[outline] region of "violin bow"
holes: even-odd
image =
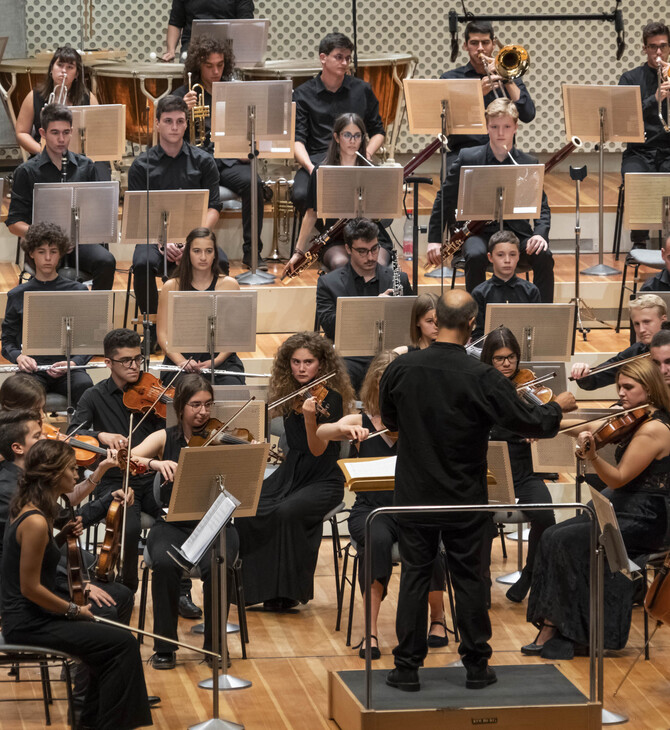
[[[230,423],[236,419],[256,398],[256,396],[251,396],[248,401],[237,410],[226,423],[222,424],[222,426],[216,430],[212,432],[208,438],[202,446],[204,447],[209,445],[225,428],[229,427]]]
[[[363,439],[363,441],[367,441],[378,436],[388,433],[391,429],[385,428],[383,430],[377,431],[373,434],[369,435],[366,439]],[[352,445],[355,445],[363,442],[358,439],[353,439],[348,442]]]
[[[488,336],[490,334],[504,327],[504,324],[500,324],[489,332],[481,336],[474,341],[467,345],[468,348],[475,347],[481,342],[485,340]]]
[[[188,358],[182,365],[168,383],[161,391],[147,411],[143,415],[139,422],[136,424],[134,431],[138,428],[153,410],[157,404],[171,386],[172,384],[183,371],[186,366],[191,362],[192,358]]]
[[[628,413],[650,405],[651,404],[645,403],[630,408],[618,411],[615,413],[608,416],[598,416],[560,429],[557,433],[561,434],[587,424],[603,420],[608,420]]]
[[[567,379],[571,381],[575,381],[603,372],[612,368],[619,367],[627,363],[642,359],[650,356],[650,352],[646,352],[628,358],[599,366],[590,371],[587,375],[584,375],[577,378],[571,376]]]
[[[324,382],[333,377],[337,374],[336,371],[332,371],[332,372],[316,379],[285,396],[274,401],[268,405],[268,411],[269,411],[296,397],[301,395],[312,388]]]
[[[126,523],[127,509],[128,505],[126,500],[129,486],[130,470],[131,455],[133,428],[133,420],[134,414],[130,413],[129,433],[127,441],[127,450],[128,454],[125,467],[123,488],[124,494],[124,506],[122,522],[121,544],[120,548],[118,572],[120,575],[123,569],[125,556],[125,545]]]
[[[530,381],[521,384],[517,386],[516,390],[518,391],[528,387],[534,386],[542,383],[552,379],[556,377],[557,373],[556,371],[538,377]]]

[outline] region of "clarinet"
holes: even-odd
[[[67,151],[65,151],[62,156],[61,165],[61,182],[65,184],[67,177],[67,164],[68,160],[67,155]]]
[[[398,261],[397,251],[393,249],[390,254],[391,258],[391,264],[393,275],[393,296],[403,296],[403,289],[401,281],[401,273]]]

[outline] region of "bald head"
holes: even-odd
[[[444,293],[438,302],[436,310],[438,325],[439,329],[452,330],[458,330],[465,333],[470,334],[472,327],[472,321],[476,318],[478,309],[476,302],[469,293],[462,289],[451,289]]]

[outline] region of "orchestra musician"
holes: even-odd
[[[132,458],[160,474],[165,483],[161,488],[161,501],[164,506],[169,505],[173,481],[181,449],[187,447],[191,437],[205,426],[210,419],[214,397],[212,386],[208,379],[196,373],[182,375],[175,389],[174,407],[179,423],[150,434],[132,450]],[[180,593],[183,570],[168,554],[173,545],[181,545],[197,525],[198,521],[167,522],[161,518],[156,521],[150,530],[147,543],[152,565],[152,597],[154,613],[154,633],[166,638],[155,639],[151,664],[156,670],[172,670],[176,664],[176,646],[167,640],[171,638],[177,639]],[[203,582],[203,595],[205,626],[203,649],[212,651],[211,580],[211,555],[209,550],[198,564]],[[226,532],[227,565],[233,565],[237,557],[239,542],[235,528],[228,525]]]
[[[68,150],[72,133],[72,112],[63,105],[47,104],[41,111],[39,132],[45,143],[45,149],[15,169],[8,216],[5,222],[11,233],[19,237],[25,237],[33,219],[33,203],[34,187],[35,183],[89,182],[102,180],[94,162],[83,155]],[[101,244],[87,244],[79,247],[79,262],[81,269],[92,275],[92,289],[97,290],[112,290],[116,265],[115,257]],[[70,268],[75,266],[74,243],[70,243],[65,260]],[[63,172],[63,158],[67,158],[66,168]]]
[[[668,98],[670,94],[670,81],[667,77],[667,65],[670,52],[670,28],[663,22],[654,21],[647,24],[642,31],[643,44],[642,49],[646,57],[645,63],[622,74],[619,80],[620,85],[638,86],[641,96],[645,138],[644,143],[628,143],[622,155],[622,179],[627,172],[670,172],[670,134],[664,127],[661,117],[668,120]],[[649,230],[631,230],[631,240],[634,247],[646,247],[649,237]],[[658,77],[659,64],[666,69],[666,77],[659,86]]]
[[[599,424],[576,425],[578,456],[589,461],[607,488],[602,492],[612,503],[628,555],[633,560],[657,551],[664,545],[668,526],[668,495],[670,488],[670,394],[658,368],[648,359],[623,364],[617,373],[618,394],[625,409],[646,405],[650,416],[617,443],[615,465],[599,457],[593,434]],[[526,618],[540,630],[535,640],[521,649],[522,653],[550,659],[569,659],[589,644],[589,577],[590,521],[585,514],[552,526],[543,533],[536,556]],[[637,585],[620,573],[612,574],[606,564],[604,580],[604,649],[621,650],[628,640],[633,600]]]
[[[384,429],[379,412],[379,382],[386,367],[397,357],[397,353],[388,351],[375,356],[365,377],[361,391],[362,413],[346,415],[336,423],[322,424],[317,430],[317,435],[325,440],[355,440],[356,455],[365,458],[394,456],[397,452],[394,434],[382,434],[369,440],[368,437]],[[378,640],[377,620],[382,601],[386,597],[388,585],[393,570],[392,555],[393,544],[398,542],[398,521],[395,515],[383,515],[373,520],[371,528],[372,546],[371,625],[371,653],[373,661],[381,657]],[[365,524],[368,514],[375,508],[393,505],[393,490],[358,492],[348,520],[349,533],[356,543],[360,567],[364,565],[365,543]],[[448,639],[444,613],[443,594],[445,587],[445,570],[440,552],[435,560],[428,599],[430,610],[430,627],[427,639],[429,647],[442,647],[448,645]],[[365,601],[365,573],[362,567],[358,571],[360,589]],[[359,657],[365,658],[365,638],[354,648],[359,650]]]
[[[387,366],[380,383],[380,410],[383,426],[398,432],[398,455],[396,468],[394,502],[395,506],[442,505],[487,505],[486,457],[489,431],[495,423],[526,437],[551,437],[557,432],[563,410],[573,410],[576,402],[569,393],[558,394],[555,401],[542,406],[529,405],[519,398],[513,385],[499,371],[467,355],[464,346],[469,339],[476,320],[477,306],[469,293],[458,289],[447,291],[437,303],[438,337],[428,348],[403,355]],[[461,641],[459,652],[466,670],[466,688],[480,689],[496,681],[495,672],[489,667],[491,626],[487,610],[487,587],[481,567],[482,550],[491,527],[491,516],[485,512],[406,516],[400,524],[399,543],[402,566],[396,623],[398,644],[394,650],[395,666],[385,680],[390,686],[406,691],[420,690],[419,669],[427,652],[427,601],[432,564],[441,537],[444,546],[455,593],[457,620]]]
[[[319,405],[314,395],[298,396],[277,407],[282,418],[289,449],[283,462],[264,482],[255,517],[235,519],[240,538],[240,553],[244,566],[244,592],[247,605],[262,603],[266,611],[286,612],[313,598],[313,578],[321,542],[323,518],[342,500],[344,477],[337,464],[340,452],[340,443],[323,440],[316,433],[321,423],[334,422],[353,410],[354,396],[344,364],[329,341],[313,332],[302,332],[291,336],[280,346],[275,356],[270,381],[270,401],[287,396],[323,375],[335,373],[316,394],[323,399]]]
[[[204,124],[205,141],[201,148],[214,157],[214,143],[211,137],[212,107],[212,84],[221,81],[231,81],[234,69],[234,60],[232,47],[208,36],[200,36],[190,46],[184,69],[185,84],[174,90],[173,95],[184,99],[190,112],[199,103],[197,91],[189,91],[188,79],[190,72],[192,85],[199,84],[204,88],[204,103],[210,110],[210,114],[199,123]],[[251,168],[248,158],[242,159],[215,159],[219,173],[220,185],[231,190],[242,198],[243,246],[243,265],[250,269],[251,243]],[[263,226],[264,200],[262,180],[257,176],[258,211],[257,216],[259,237],[257,269],[267,270],[267,265],[261,257],[262,243],[259,236]],[[183,140],[189,141],[191,120],[189,119]]]
[[[362,118],[369,137],[366,148],[367,158],[371,159],[384,141],[385,132],[379,112],[379,103],[370,85],[366,82],[348,74],[354,47],[352,41],[345,35],[336,32],[327,34],[319,43],[320,74],[301,84],[293,93],[293,100],[296,104],[295,158],[301,167],[295,174],[292,195],[293,204],[303,215],[307,209],[309,177],[316,163],[323,160],[331,140],[335,119],[344,113],[354,113]]]
[[[128,173],[128,190],[134,191],[147,189],[147,176],[150,190],[206,189],[209,193],[204,225],[212,231],[216,227],[222,207],[219,190],[219,173],[215,162],[210,154],[185,142],[184,135],[187,125],[188,106],[183,99],[168,94],[157,103],[155,124],[159,137],[159,143],[141,154],[133,162]],[[136,246],[133,257],[134,292],[141,312],[157,312],[158,295],[155,277],[163,273],[163,251],[155,244]],[[183,250],[179,245],[167,242],[167,258],[173,268],[181,259]],[[217,247],[219,267],[226,276],[229,271],[228,259],[223,251]],[[152,323],[149,334],[153,352],[157,349],[156,327]],[[149,302],[146,301],[148,273]]]
[[[40,382],[47,392],[57,393],[63,396],[67,395],[66,361],[58,356],[37,355],[33,356],[22,353],[24,295],[31,292],[86,291],[86,285],[60,275],[57,269],[58,263],[68,249],[70,241],[59,226],[51,223],[38,223],[29,227],[21,242],[23,253],[32,260],[35,272],[33,277],[9,291],[2,326],[2,354],[8,361],[17,365],[21,371],[29,374]],[[93,383],[85,369],[70,370],[72,403],[75,407],[81,396]],[[91,355],[76,355],[71,358],[71,365],[84,365],[90,361]],[[53,365],[50,370],[37,370],[39,365]]]
[[[181,57],[188,52],[191,36],[192,21],[198,19],[254,19],[254,0],[172,0],[171,8],[166,35],[166,51],[162,56],[162,60],[168,62],[175,59],[177,43],[181,40]]]
[[[604,362],[603,366],[649,352],[649,346],[655,334],[660,331],[667,318],[667,308],[664,300],[653,294],[643,294],[629,303],[630,316],[637,339],[635,343]],[[611,368],[602,372],[590,375],[591,368],[587,363],[577,362],[572,364],[571,375],[581,389],[591,391],[616,383],[616,368]]]
[[[170,291],[235,291],[240,289],[238,282],[233,278],[220,273],[216,255],[216,237],[210,229],[202,227],[195,229],[188,234],[183,254],[178,267],[173,276],[163,286],[159,295],[157,319],[157,329],[158,341],[165,355],[164,364],[182,366],[186,360],[190,358],[184,369],[184,373],[199,372],[204,368],[217,368],[230,371],[237,371],[241,375],[215,375],[216,385],[244,384],[244,367],[236,352],[222,352],[215,355],[214,363],[210,363],[210,353],[175,353],[170,347],[167,339],[168,329],[168,296]],[[174,374],[166,371],[162,377],[164,382],[171,380]]]
[[[335,334],[337,299],[341,297],[360,296],[389,296],[393,294],[393,267],[378,264],[380,245],[378,241],[378,225],[365,217],[349,220],[344,229],[345,250],[349,257],[349,263],[317,279],[316,308],[318,321],[327,337],[333,342]],[[346,357],[345,362],[354,390],[359,390],[371,358],[367,357]],[[412,294],[408,278],[404,272],[400,272],[400,281],[405,295]]]
[[[666,292],[670,291],[670,235],[668,235],[665,240],[664,244],[661,249],[661,255],[666,268],[654,276],[647,279],[640,288],[640,293],[660,291]]]
[[[413,304],[410,318],[409,345],[402,345],[394,349],[394,353],[403,354],[425,348],[435,341],[438,331],[436,315],[437,295],[431,292],[418,295]]]
[[[25,455],[24,472],[10,506],[9,521],[6,528],[2,564],[2,633],[7,642],[49,648],[67,653],[85,662],[91,677],[80,720],[80,727],[115,730],[136,728],[152,724],[139,646],[130,632],[116,627],[94,623],[90,604],[80,606],[55,594],[56,571],[60,558],[59,546],[70,532],[76,535],[81,529],[70,523],[53,538],[53,524],[58,496],[73,489],[76,480],[77,468],[73,448],[61,441],[39,439]]]
[[[662,376],[667,385],[670,386],[670,330],[664,329],[660,329],[653,337],[650,343],[650,355],[653,362],[659,367]]]
[[[514,139],[518,126],[519,113],[514,103],[508,99],[496,99],[485,109],[489,141],[484,145],[463,148],[449,170],[447,176],[436,197],[430,218],[428,239],[427,260],[434,265],[441,265],[441,244],[443,232],[441,221],[444,213],[444,224],[450,226],[454,224],[458,197],[460,170],[464,166],[488,165],[538,164],[536,158],[520,151],[514,145]],[[554,262],[548,243],[551,215],[546,194],[543,190],[540,218],[534,221],[532,227],[527,220],[503,220],[504,229],[514,232],[520,240],[521,261],[529,263],[533,271],[533,280],[539,291],[543,302],[553,302],[554,276],[553,270]],[[479,233],[471,235],[465,240],[464,247],[466,289],[470,292],[485,279],[487,264],[487,243],[490,237],[498,228],[498,224],[490,223]]]

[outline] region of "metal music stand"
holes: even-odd
[[[67,380],[67,412],[69,421],[73,413],[71,391],[71,372],[70,363],[72,355],[94,355],[103,352],[103,338],[113,327],[113,291],[86,291],[37,292],[26,292],[24,298],[22,352],[27,355],[63,356],[67,364],[65,373]]]
[[[212,365],[218,352],[254,351],[256,343],[257,309],[257,291],[200,291],[189,292],[171,291],[168,295],[168,329],[167,338],[169,351],[190,352],[209,352]],[[211,369],[211,381],[214,386],[215,376],[214,365]]]
[[[373,356],[381,352],[406,344],[415,296],[392,297],[387,295],[378,297],[339,297],[337,301],[334,345],[341,357],[360,357]]]
[[[485,331],[489,332],[503,324],[512,331],[520,344],[522,359],[528,361],[568,361],[572,353],[575,310],[573,305],[568,303],[534,304],[530,308],[528,304],[507,303],[503,304],[490,304],[486,306]]]
[[[402,217],[403,168],[399,166],[382,166],[370,167],[354,166],[350,167],[321,165],[317,169],[317,216],[322,219],[333,218],[357,218],[364,217],[374,219]]]
[[[631,580],[638,578],[641,570],[628,556],[618,523],[617,517],[612,504],[606,497],[592,487],[589,488],[601,530],[600,542],[604,546],[609,568],[612,573],[620,572],[626,577]]]
[[[116,243],[118,238],[119,183],[116,181],[98,182],[35,183],[33,197],[32,223],[45,222],[58,224],[69,237],[74,246],[75,256],[75,278],[79,279],[79,246],[85,244]]]
[[[575,182],[575,292],[575,296],[573,300],[575,304],[575,316],[576,314],[574,337],[578,328],[581,333],[584,341],[586,341],[589,330],[584,327],[581,316],[582,302],[580,295],[580,268],[581,236],[580,199],[580,183],[587,177],[587,165],[579,167],[570,166],[570,176]],[[573,352],[575,343],[573,337]]]
[[[250,444],[242,446],[213,446],[181,449],[166,521],[202,520],[224,489],[237,501],[236,515],[240,517],[254,516],[258,505],[269,448],[269,444]],[[198,687],[217,690],[213,693],[213,719],[191,726],[191,730],[217,728],[228,730],[240,730],[243,726],[219,718],[219,690],[242,689],[251,686],[251,682],[234,677],[225,673],[228,661],[227,638],[225,608],[228,603],[227,598],[225,526],[214,520],[210,543],[214,545],[211,557],[212,585],[212,639],[214,652],[220,645],[223,671],[220,675],[218,658],[213,658],[212,679],[200,682]],[[191,567],[183,561],[178,546],[173,546],[172,558],[183,567]]]
[[[630,230],[641,229],[656,229],[664,231],[670,202],[670,173],[626,173],[624,177],[624,227]]]
[[[70,107],[73,117],[73,125],[71,141],[69,147],[72,152],[82,154],[94,161],[111,161],[121,160],[125,154],[126,134],[126,127],[125,106],[120,104],[78,106]]]
[[[601,86],[564,84],[562,88],[567,139],[575,135],[585,142],[597,142],[599,155],[599,264],[582,271],[583,274],[606,276],[618,274],[619,270],[604,264],[604,147],[606,142],[644,142],[644,130],[640,90],[638,86]]]
[[[229,139],[230,146],[226,145],[227,156],[239,158],[248,157],[250,161],[252,184],[250,188],[251,208],[251,252],[250,271],[236,276],[239,284],[254,285],[272,284],[275,275],[256,271],[257,266],[260,234],[257,214],[259,203],[257,192],[258,157],[264,157],[279,140],[284,140],[284,146],[288,146],[291,132],[292,106],[292,84],[290,80],[276,81],[219,82],[212,85],[212,134],[215,146],[215,157],[222,157],[221,141]]]
[[[223,43],[230,43],[234,54],[236,67],[251,67],[262,66],[267,49],[270,21],[266,19],[210,19],[194,20],[192,24],[191,39],[195,40],[198,36],[205,35],[213,38]]]
[[[444,183],[447,173],[447,154],[446,141],[449,134],[487,134],[487,129],[481,84],[478,79],[407,79],[403,81],[410,133],[415,134],[440,134],[445,143],[441,149],[441,160],[440,183]],[[449,267],[439,267],[425,275],[431,278],[441,278],[443,287],[444,278],[453,276],[453,270]],[[441,229],[446,235],[444,203],[440,211]],[[418,245],[418,235],[415,242],[415,249]],[[462,272],[458,271],[456,275],[463,276]]]

